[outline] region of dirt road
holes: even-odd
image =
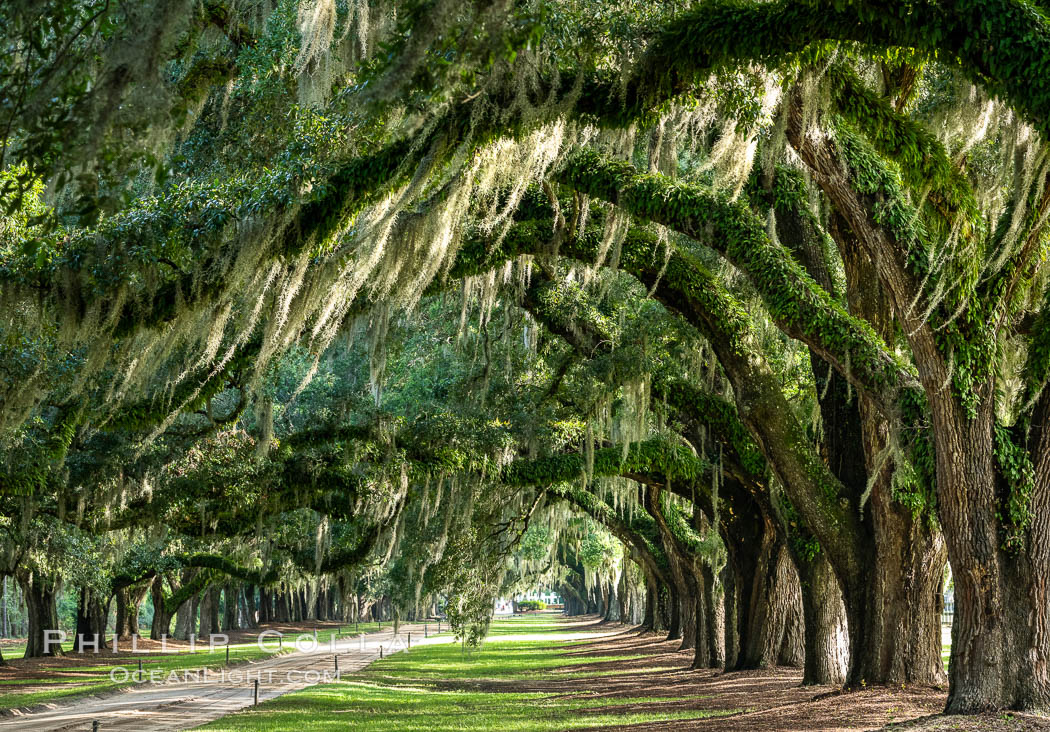
[[[259,702],[315,684],[335,680],[335,657],[338,656],[339,674],[360,670],[378,657],[380,645],[386,654],[404,649],[411,632],[413,645],[452,642],[448,635],[423,639],[423,625],[402,624],[397,640],[391,630],[369,634],[363,638],[341,639],[336,643],[334,654],[331,644],[323,643],[315,650],[299,651],[208,673],[178,672],[178,677],[137,683],[123,691],[95,697],[83,697],[51,705],[45,711],[0,718],[0,729],[33,732],[48,730],[91,730],[96,720],[101,732],[113,730],[158,731],[190,729],[249,706],[254,702],[254,681],[259,679]]]

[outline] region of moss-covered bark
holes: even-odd
[[[785,333],[806,343],[849,378],[889,406],[895,401],[897,391],[913,379],[866,323],[853,317],[806,273],[784,248],[768,238],[765,224],[745,203],[697,186],[674,182],[657,174],[641,174],[628,164],[606,160],[592,152],[584,152],[571,159],[559,178],[577,190],[614,203],[640,218],[656,221],[719,251],[751,279],[775,322]],[[680,266],[668,265],[666,277],[675,285],[674,276],[684,277],[680,284],[699,284]]]

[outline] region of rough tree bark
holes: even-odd
[[[929,513],[917,514],[893,498],[892,469],[882,457],[890,439],[890,422],[869,397],[861,393],[854,409],[843,418],[859,422],[865,470],[864,480],[844,478],[854,483],[854,493],[871,488],[866,508],[875,551],[866,568],[872,587],[869,612],[867,641],[854,665],[849,683],[938,684],[947,681],[942,662],[939,599],[947,553],[942,534]],[[840,249],[846,273],[848,302],[851,311],[864,318],[884,340],[892,339],[895,326],[890,299],[878,284],[878,273],[842,215],[832,213],[829,230]]]
[[[246,620],[247,627],[252,628],[258,627],[259,623],[259,610],[257,606],[256,593],[256,586],[249,584],[244,587],[243,594],[245,604]]]
[[[705,610],[704,615],[707,626],[706,637],[708,648],[706,663],[706,668],[722,669],[726,667],[726,621],[724,595],[725,587],[720,583],[719,578],[709,564],[704,564],[703,569],[705,583],[704,604]],[[696,665],[698,659],[694,658],[694,667],[701,667]]]
[[[942,538],[929,515],[918,515],[892,498],[892,463],[884,459],[890,436],[890,421],[876,403],[863,392],[854,397],[843,376],[811,349],[810,357],[821,408],[823,455],[863,517],[860,541],[873,549],[862,556],[849,590],[854,623],[862,626],[850,632],[854,641],[847,685],[854,686],[875,683],[942,683],[945,679],[941,658],[938,595],[946,557]],[[864,319],[886,343],[893,339],[895,326],[890,299],[879,284],[878,273],[843,216],[836,211],[831,214],[829,231],[841,254],[846,274],[845,297],[852,313]],[[819,235],[804,203],[780,197],[776,211],[779,238],[796,254],[806,270],[826,292],[839,295]],[[827,683],[837,675],[828,673],[834,664],[809,654],[816,666],[811,683]],[[788,135],[802,143],[794,126]]]
[[[797,629],[791,626],[801,623],[801,599],[799,593],[798,577],[784,541],[776,530],[764,532],[762,545],[759,549],[748,617],[747,644],[744,648],[744,668],[766,668],[778,665],[782,658],[782,649],[787,649],[786,658],[794,662],[798,656],[794,648]]]
[[[619,621],[628,625],[632,621],[631,612],[631,588],[629,587],[627,566],[626,565],[629,560],[625,556],[623,561],[625,565],[621,571],[617,590]]]
[[[238,604],[239,586],[231,582],[225,585],[223,589],[224,603],[223,624],[224,630],[228,631],[238,629],[240,626],[238,615]]]
[[[196,614],[199,604],[199,593],[190,598],[180,607],[176,613],[173,637],[180,640],[188,640],[190,635],[196,633]]]
[[[826,558],[819,552],[815,558],[796,562],[800,572],[805,630],[805,657],[803,685],[840,685],[845,681],[848,664],[848,640],[845,611],[835,574]]]
[[[56,602],[61,583],[57,575],[48,576],[41,572],[34,572],[22,569],[18,571],[15,576],[21,588],[26,606],[28,625],[27,643],[24,658],[41,657],[45,655],[45,630],[58,630],[57,606]],[[47,655],[64,655],[60,645],[51,643]]]
[[[105,631],[106,627],[106,620],[105,606],[100,595],[90,587],[82,586],[79,594],[76,623],[73,645],[73,650],[77,652],[84,651],[85,647],[101,649],[107,647]]]
[[[777,665],[800,667],[804,665],[805,655],[804,614],[802,602],[800,579],[796,567],[789,554],[785,552],[778,563],[778,575],[776,585],[776,594],[771,601],[775,606],[783,609],[778,612],[783,618],[777,621],[782,624],[781,641],[776,657]]]
[[[117,602],[114,632],[119,639],[139,635],[139,614],[142,603],[149,592],[153,582],[149,581],[117,589],[114,594]]]
[[[157,574],[150,586],[150,590],[153,602],[154,612],[153,620],[150,631],[150,639],[159,641],[163,635],[167,635],[170,628],[172,617],[167,611],[165,605],[165,596],[163,586],[165,577],[161,574]],[[173,591],[178,588],[172,586]]]
[[[697,648],[697,605],[703,601],[701,589],[698,583],[694,557],[686,553],[671,531],[663,514],[660,489],[647,486],[644,490],[644,507],[656,522],[664,552],[667,558],[673,583],[677,616],[672,618],[672,631],[668,636],[668,640],[681,638],[680,650],[688,650]]]
[[[202,592],[202,597],[199,610],[200,614],[199,631],[199,635],[203,637],[220,632],[219,605],[220,605],[219,598],[220,588],[217,586],[211,586]]]
[[[757,661],[753,646],[760,633],[761,620],[765,615],[764,600],[766,569],[773,546],[778,540],[778,525],[743,488],[737,481],[726,480],[721,491],[721,500],[733,509],[720,511],[719,517],[727,555],[726,577],[726,669],[743,669],[754,668]]]

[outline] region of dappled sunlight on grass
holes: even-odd
[[[342,681],[295,692],[263,704],[258,709],[218,720],[204,728],[215,731],[295,730],[299,732],[322,730],[368,730],[374,732],[477,730],[516,730],[538,732],[714,717],[737,713],[739,709],[711,710],[682,708],[698,697],[623,697],[570,687],[558,694],[530,690],[529,684],[550,679],[575,679],[676,670],[671,668],[641,665],[630,669],[604,670],[603,663],[633,661],[645,664],[646,654],[587,656],[579,654],[576,644],[551,639],[534,641],[487,641],[481,648],[467,653],[458,645],[431,645],[389,657]],[[493,623],[508,633],[580,632],[580,625],[552,624],[551,619],[514,618]]]
[[[725,715],[733,711],[673,710],[649,710],[637,712],[601,712],[604,707],[645,704],[667,705],[682,700],[674,699],[569,697],[532,693],[487,693],[425,689],[408,686],[388,687],[378,683],[344,682],[313,688],[285,696],[266,704],[258,711],[233,716],[206,726],[207,730],[291,730],[366,729],[371,731],[430,730],[516,730],[529,731],[574,729],[665,720],[693,719]]]
[[[581,665],[585,663],[626,661],[648,658],[640,653],[594,658],[574,656],[550,641],[521,641],[517,642],[487,642],[480,649],[465,652],[457,645],[429,646],[412,652],[411,661],[406,668],[407,659],[403,656],[393,656],[370,667],[369,674],[375,678],[388,678],[393,684],[399,679],[409,678],[414,681],[437,680],[467,680],[496,679],[507,681],[535,678],[538,673],[561,667]]]

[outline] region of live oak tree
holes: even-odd
[[[159,526],[195,540],[239,539],[258,560],[259,512],[287,535],[278,564],[305,573],[359,566],[370,555],[418,590],[398,599],[406,613],[427,593],[446,593],[466,634],[483,633],[486,602],[500,589],[488,569],[504,566],[523,530],[554,501],[587,513],[620,539],[647,579],[650,617],[659,593],[692,595],[688,609],[673,599],[668,623],[691,625],[699,659],[721,660],[696,629],[718,585],[726,589],[726,663],[763,663],[754,619],[784,565],[799,575],[808,680],[832,680],[842,673],[831,638],[845,619],[849,637],[846,683],[939,680],[938,599],[946,553],[957,589],[948,711],[1047,707],[1046,495],[1050,487],[1050,336],[1046,257],[1049,26],[1041,5],[1017,0],[882,4],[863,2],[700,2],[686,9],[631,3],[384,3],[289,0],[268,8],[217,3],[95,4],[55,2],[42,11],[20,2],[5,10],[4,203],[0,310],[4,529],[27,542],[4,566],[45,596],[58,568],[25,532],[36,515],[100,532]],[[603,309],[622,299],[617,316],[655,324],[670,314],[688,324],[695,347],[675,348],[658,325],[631,369],[604,362],[625,347]],[[698,467],[684,476],[629,463],[655,435],[695,447]],[[532,278],[579,284],[589,297],[545,303]],[[184,564],[138,568],[162,597]],[[571,476],[525,475],[526,465],[572,456]],[[350,359],[354,382],[341,394],[332,363]],[[725,546],[726,570],[700,543],[711,533]],[[640,510],[652,520],[644,537],[624,518]],[[593,482],[599,454],[616,491]],[[414,337],[397,329],[431,307]],[[457,292],[465,304],[458,319],[441,292]],[[185,554],[162,540],[157,558]],[[740,551],[758,537],[764,555]],[[122,472],[110,453],[133,457]],[[587,373],[608,366],[604,385]]]

